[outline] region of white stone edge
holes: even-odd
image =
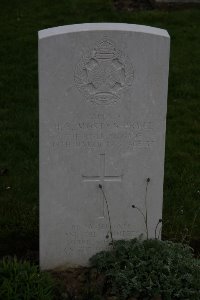
[[[134,32],[150,34],[170,38],[170,37],[167,31],[159,28],[142,25],[131,24],[123,23],[85,23],[83,24],[78,24],[61,26],[40,30],[38,33],[39,40],[49,37],[59,35],[70,33],[78,32],[95,31],[121,31]]]

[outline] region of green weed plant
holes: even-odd
[[[120,300],[124,300],[130,297],[134,297],[138,299],[151,299],[154,297],[161,297],[162,300],[188,299],[199,300],[200,294],[200,260],[194,258],[192,250],[189,246],[184,245],[180,243],[174,243],[169,241],[133,239],[129,241],[114,241],[114,248],[110,251],[103,251],[97,254],[90,259],[91,265],[96,268],[99,272],[104,274],[106,279],[107,284],[110,288],[110,294],[118,296]]]

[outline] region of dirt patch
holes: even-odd
[[[53,276],[57,283],[56,300],[99,300],[119,300],[120,298],[116,295],[111,292],[109,282],[106,281],[105,277],[101,274],[94,268],[70,268],[65,271],[59,272],[54,271],[49,273]],[[145,300],[141,298],[137,298],[131,297],[126,300]],[[151,299],[154,300],[162,300],[161,296],[157,296]]]
[[[95,297],[101,297],[98,299],[110,299],[105,295],[108,291],[108,287],[106,285],[105,277],[101,274],[99,274],[95,268],[78,267],[80,268],[69,268],[66,270],[61,272],[55,271],[50,272],[55,279],[57,284],[56,295],[56,299],[60,300],[61,299],[68,299],[73,300],[71,299],[81,300],[92,299]],[[104,298],[101,296],[104,295]]]

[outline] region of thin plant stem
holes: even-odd
[[[132,207],[137,209],[143,217],[144,219],[146,231],[147,240],[149,239],[148,226],[148,218],[147,203],[147,197],[148,185],[150,181],[150,178],[147,178],[146,181],[145,197],[145,214],[143,213],[141,209],[134,205],[132,205]]]
[[[134,205],[134,208],[138,210],[143,217],[144,218],[144,222],[146,222],[144,213],[143,213],[141,209]]]
[[[155,229],[155,239],[157,239],[157,229],[160,222],[158,221],[156,226]]]
[[[158,238],[159,240],[160,230],[158,236],[157,238],[157,232],[158,226],[161,222],[162,224],[162,219],[159,219],[155,228],[155,238],[156,240]],[[162,227],[162,226],[161,225],[161,227]]]
[[[147,238],[148,240],[148,232],[146,218],[144,214],[141,209],[134,205],[131,206],[139,211],[139,212],[143,217],[145,224]]]
[[[162,220],[162,224],[159,230],[158,239],[162,238],[161,237],[161,231],[163,227],[164,226],[171,223],[170,222],[169,220],[163,222]]]
[[[114,247],[114,243],[112,229],[110,214],[108,203],[103,187],[100,183],[99,186],[99,187],[102,192],[106,205],[108,216],[109,221],[110,233],[112,244],[113,248]]]
[[[145,198],[145,224],[146,228],[147,240],[149,239],[148,224],[148,218],[147,203],[147,197],[148,185],[150,181],[150,178],[147,178],[146,183]]]

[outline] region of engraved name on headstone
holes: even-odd
[[[139,25],[102,23],[100,24],[86,24],[63,26],[39,31],[39,86],[40,108],[40,267],[46,269],[79,265],[87,265],[90,257],[98,251],[110,248],[111,239],[130,239],[143,234],[144,238],[154,237],[156,224],[162,217],[165,135],[165,128],[167,105],[168,68],[170,39],[166,30]],[[147,215],[148,232],[142,215],[139,210]]]

